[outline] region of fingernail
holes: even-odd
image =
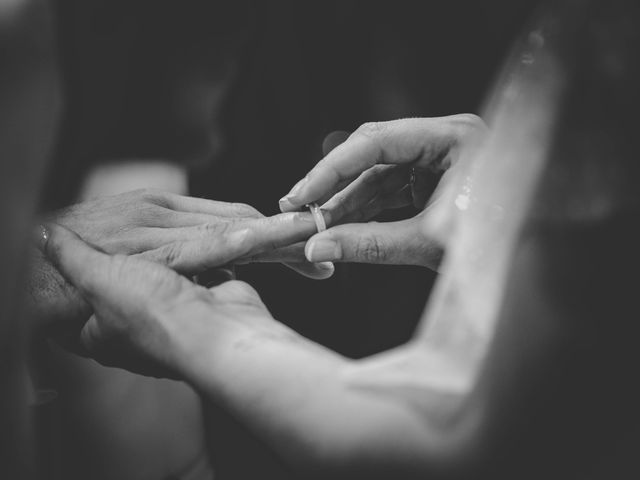
[[[323,239],[318,239],[316,240],[311,240],[305,247],[305,257],[311,262],[322,262],[336,260],[340,260],[342,253],[341,248],[339,244],[331,240]]]
[[[319,269],[329,271],[333,271],[335,268],[333,263],[328,261],[324,261],[322,262],[318,262],[316,265]]]
[[[319,262],[314,264],[317,269],[316,271],[317,273],[315,277],[316,279],[321,280],[326,279],[332,277],[335,271],[335,268],[332,262]]]
[[[285,212],[291,210],[294,206],[288,201],[288,197],[284,197],[279,200],[279,205],[281,212]]]
[[[289,194],[285,197],[290,199],[296,197],[299,193],[303,186],[307,183],[308,179],[308,176],[305,176],[304,178],[297,183],[296,184],[289,193]]]
[[[281,198],[279,202],[281,209],[286,208],[290,209],[298,207],[292,201],[299,193],[302,188],[308,180],[308,176],[306,176],[297,183],[285,197]]]

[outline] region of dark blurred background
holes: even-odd
[[[477,113],[494,75],[535,4],[532,0],[461,1],[277,1],[265,2],[198,0],[180,1],[150,0],[60,0],[54,1],[58,48],[64,92],[64,105],[55,159],[50,166],[46,192],[41,201],[41,210],[52,210],[77,200],[85,174],[102,162],[164,160],[188,167],[190,195],[251,204],[266,215],[278,212],[278,201],[322,156],[322,139],[333,130],[354,131],[361,123],[415,116],[436,116],[467,112]],[[421,268],[338,264],[334,277],[326,281],[307,280],[279,265],[252,265],[239,268],[239,277],[255,286],[275,317],[309,337],[352,358],[380,352],[408,340],[425,304],[436,274]],[[206,412],[215,427],[210,439],[217,473],[222,478],[281,478],[274,459],[229,419],[216,412]],[[49,449],[43,464],[52,475],[66,469],[55,448]],[[56,438],[56,406],[51,406],[43,423],[51,439]],[[396,211],[381,220],[403,217],[412,212]]]

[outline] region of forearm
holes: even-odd
[[[207,353],[191,355],[182,372],[206,399],[225,409],[248,427],[292,468],[307,475],[351,475],[355,472],[369,475],[382,475],[390,469],[408,473],[423,472],[427,468],[436,443],[442,440],[436,430],[432,430],[418,412],[392,396],[354,387],[348,379],[347,371],[354,363],[291,332],[284,335],[225,338],[216,340]]]

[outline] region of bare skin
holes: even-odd
[[[309,236],[315,231],[315,223],[309,213],[297,213],[265,218],[251,206],[181,196],[155,190],[138,190],[118,195],[104,197],[77,204],[50,215],[46,220],[57,223],[75,232],[87,242],[107,253],[139,256],[165,265],[186,275],[194,275],[203,271],[231,263],[243,263],[265,250],[273,250]],[[31,304],[44,325],[84,322],[90,312],[87,305],[77,293],[42,256],[39,251],[34,250],[32,258],[32,273],[28,287],[32,300]],[[297,263],[290,264],[291,268],[307,276],[325,278],[334,272],[330,264],[313,264],[300,259]],[[276,262],[277,251],[269,256]]]

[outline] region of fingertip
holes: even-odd
[[[304,198],[304,192],[309,181],[309,174],[303,178],[303,179],[296,183],[289,193],[279,201],[281,210],[284,212],[293,211],[297,210],[307,203]]]
[[[321,280],[326,279],[332,277],[335,272],[335,265],[331,262],[320,262],[316,263],[318,275],[313,278]]]
[[[342,256],[342,249],[339,243],[327,236],[316,235],[309,240],[305,246],[305,256],[309,262],[317,263],[320,262],[328,262],[340,260]]]
[[[298,206],[294,204],[288,196],[285,196],[279,200],[279,207],[281,212],[283,213],[292,212],[298,210],[299,208]]]
[[[302,275],[313,280],[322,280],[330,278],[334,274],[335,270],[333,263],[329,262],[310,263],[304,262],[286,262],[284,265]]]
[[[304,250],[304,254],[307,261],[311,261],[310,259],[313,247],[313,243],[314,243],[313,237],[309,239],[305,245]]]
[[[310,269],[307,276],[315,280],[322,280],[330,278],[334,274],[335,270],[334,264],[331,262],[318,262],[314,263],[309,264]]]

